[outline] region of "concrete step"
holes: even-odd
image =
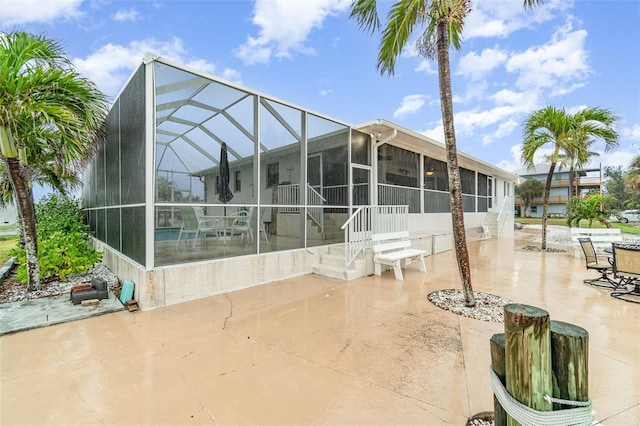
[[[344,267],[345,260],[344,255],[342,256],[338,255],[340,254],[335,254],[327,253],[329,254],[325,254],[321,255],[320,260],[320,264],[323,265],[329,265],[339,267]]]
[[[346,280],[350,280],[362,277],[365,274],[355,269],[348,269],[346,270],[342,267],[344,266],[338,267],[330,265],[314,265],[312,268],[312,272],[319,275]]]

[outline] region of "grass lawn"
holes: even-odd
[[[17,242],[17,236],[0,236],[0,266],[4,264],[10,257],[9,253],[11,249],[15,247]]]
[[[625,224],[618,222],[611,222],[611,227],[621,229],[621,232],[640,235],[640,225],[629,223]],[[542,218],[515,218],[515,223],[530,224],[542,224]],[[566,219],[562,218],[550,218],[546,221],[548,225],[557,225],[566,226]],[[594,221],[591,226],[591,228],[607,228],[604,224]],[[588,220],[582,220],[579,224],[580,227],[589,228]]]

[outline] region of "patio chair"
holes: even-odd
[[[199,218],[196,212],[196,207],[179,207],[183,221],[178,237],[176,247],[177,249],[182,238],[186,239],[189,234],[193,234],[193,239],[192,246],[194,249],[198,238],[203,238],[204,243],[206,244],[206,236],[212,234],[218,237],[222,227],[218,221]]]
[[[634,303],[640,303],[640,245],[636,244],[627,244],[613,243],[613,268],[614,276],[620,280],[621,286],[633,286],[629,291],[615,291],[611,293],[611,296],[622,300]]]
[[[242,211],[237,213],[237,217],[233,220],[230,230],[231,237],[238,235],[243,243],[245,243],[248,241],[253,241],[253,232],[251,224],[252,219],[253,215],[253,207],[251,207],[246,211]]]
[[[240,237],[241,242],[245,243],[248,241],[252,240],[251,224],[249,220],[245,217],[239,217],[234,219],[232,225],[230,229],[230,234],[232,238],[236,235]]]
[[[586,284],[615,289],[620,285],[620,283],[609,278],[609,274],[613,273],[613,267],[611,261],[604,262],[600,260],[608,256],[598,255],[595,250],[592,242],[590,238],[578,238],[579,243],[584,253],[586,264],[586,268],[589,270],[595,270],[601,274],[600,277],[593,279],[586,279],[582,281]]]

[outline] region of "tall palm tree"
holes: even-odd
[[[577,193],[576,170],[576,154],[568,150],[569,147],[564,147],[558,158],[560,167],[569,166],[569,198],[579,195]],[[591,146],[596,140],[588,140],[586,148],[586,161],[582,162],[584,164],[588,163],[590,158],[600,156],[599,152],[589,150]],[[546,158],[551,158],[551,155]]]
[[[590,155],[589,148],[595,140],[602,140],[605,144],[605,151],[618,145],[618,134],[614,127],[617,119],[610,110],[599,108],[585,108],[574,114],[569,114],[563,109],[547,106],[532,113],[525,121],[523,125],[523,138],[522,159],[525,166],[530,167],[534,166],[534,158],[537,151],[542,148],[551,146],[550,165],[545,186],[542,222],[542,240],[541,249],[546,251],[546,236],[547,216],[549,195],[555,167],[560,160],[563,152],[571,154],[574,166],[579,168],[588,162]]]
[[[472,286],[468,251],[464,229],[464,214],[455,135],[451,81],[449,53],[449,48],[461,49],[462,34],[465,18],[471,10],[471,0],[397,0],[391,7],[385,27],[382,31],[378,55],[377,69],[383,74],[393,75],[396,60],[415,29],[421,33],[416,46],[427,58],[437,59],[442,118],[445,136],[452,220],[455,250],[466,306],[474,306],[475,302]],[[350,17],[355,19],[361,28],[371,33],[379,31],[381,27],[376,0],[353,0]],[[524,0],[525,7],[531,7],[543,2],[541,0]]]
[[[24,228],[24,242],[27,255],[28,285],[29,291],[38,288],[40,284],[34,205],[30,190],[32,181],[40,179],[60,188],[69,183],[77,182],[77,175],[94,152],[101,137],[107,110],[106,98],[92,83],[78,74],[58,43],[41,36],[18,31],[9,33],[0,33],[0,158],[5,164],[11,188]]]

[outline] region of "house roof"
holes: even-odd
[[[387,140],[394,145],[403,146],[415,151],[422,152],[427,152],[429,156],[435,159],[446,162],[446,151],[445,144],[437,141],[425,135],[403,127],[397,124],[384,119],[377,119],[354,126],[359,131],[373,135],[375,140],[383,141]],[[459,166],[475,170],[490,175],[499,177],[509,181],[514,181],[518,178],[515,174],[462,152],[458,150],[458,158]]]

